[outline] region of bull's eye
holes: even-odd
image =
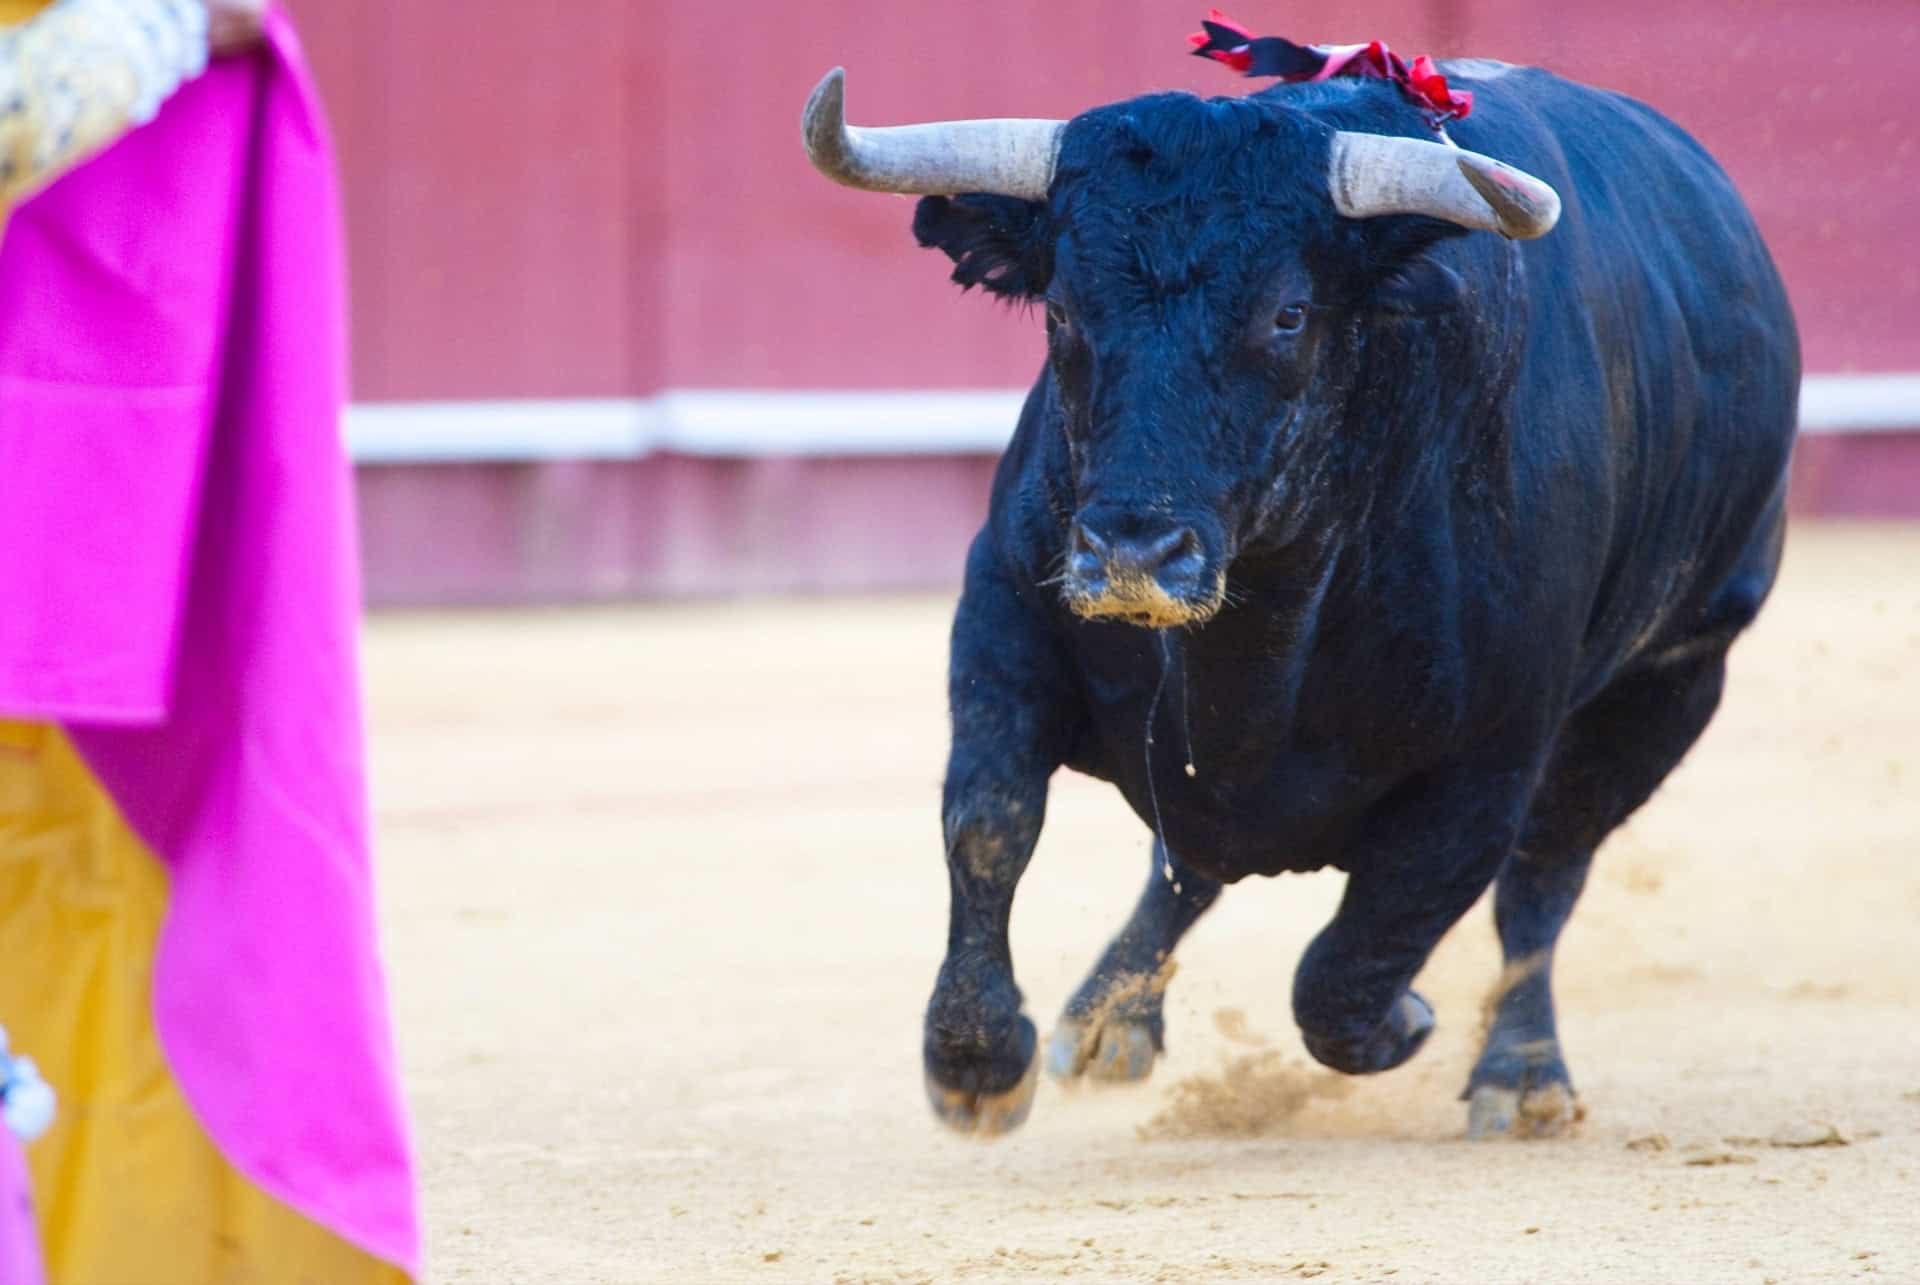
[[[1276,312],[1273,322],[1273,328],[1276,333],[1293,333],[1303,328],[1308,318],[1309,308],[1305,303],[1293,302],[1282,306]]]

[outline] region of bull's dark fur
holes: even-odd
[[[982,195],[921,202],[914,234],[954,258],[958,283],[1052,306],[1051,351],[997,475],[988,521],[972,548],[952,643],[953,747],[944,803],[953,898],[949,952],[928,1012],[925,1054],[936,1105],[959,1126],[1018,1085],[1036,1052],[1005,937],[1013,892],[1039,831],[1050,774],[1063,764],[1113,782],[1165,844],[1138,909],[1067,1010],[1072,1039],[1051,1055],[1064,1074],[1162,1027],[1153,989],[1097,1013],[1120,979],[1156,968],[1225,882],[1330,865],[1351,873],[1343,904],[1300,963],[1292,999],[1308,1049],[1345,1072],[1381,1071],[1413,1055],[1433,1018],[1408,986],[1437,940],[1497,878],[1496,918],[1512,976],[1470,1087],[1517,1091],[1527,1114],[1570,1086],[1555,1036],[1547,964],[1598,843],[1648,797],[1701,733],[1718,701],[1727,646],[1758,610],[1776,574],[1799,375],[1795,328],[1777,272],[1731,182],[1697,144],[1647,106],[1533,70],[1458,69],[1476,106],[1452,137],[1553,183],[1566,206],[1555,232],[1522,244],[1413,215],[1354,221],[1336,215],[1324,181],[1332,129],[1431,137],[1417,113],[1386,83],[1346,78],[1222,101],[1161,94],[1094,110],[1070,123],[1047,206]],[[1167,633],[1073,615],[1056,588],[1072,520],[1088,514],[1189,524],[1227,595],[1212,620]],[[1287,301],[1311,303],[1304,329],[1277,333],[1270,320]]]

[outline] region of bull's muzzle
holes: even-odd
[[[1104,523],[1084,515],[1071,528],[1063,586],[1066,602],[1075,613],[1087,619],[1116,619],[1145,627],[1162,628],[1201,623],[1217,613],[1224,595],[1224,576],[1210,569],[1203,540],[1192,527],[1169,522],[1112,521]]]

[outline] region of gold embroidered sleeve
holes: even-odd
[[[149,121],[167,95],[204,68],[206,56],[206,15],[203,0],[62,0],[30,21],[0,33],[0,210],[23,199],[107,146],[133,126]]]

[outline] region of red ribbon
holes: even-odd
[[[1367,76],[1393,81],[1408,98],[1425,111],[1436,130],[1448,120],[1467,117],[1472,109],[1472,92],[1451,90],[1431,58],[1421,55],[1408,64],[1380,41],[1348,46],[1298,45],[1278,37],[1260,37],[1216,9],[1210,11],[1203,30],[1187,37],[1194,54],[1220,62],[1243,75],[1272,77],[1288,82],[1325,80],[1337,75]]]

